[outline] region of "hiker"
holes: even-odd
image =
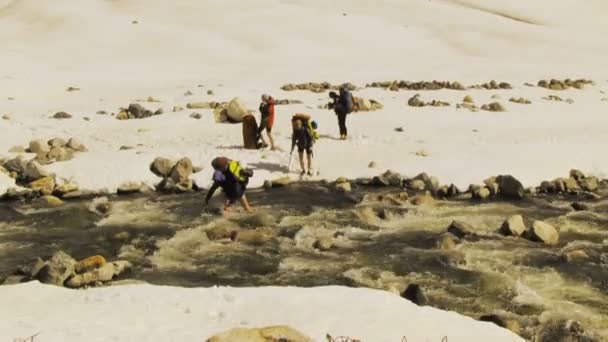
[[[312,162],[313,152],[312,150],[314,142],[318,136],[316,132],[317,125],[315,121],[310,120],[310,116],[303,114],[296,114],[292,119],[292,126],[293,130],[292,137],[292,144],[291,151],[292,153],[296,145],[298,148],[299,161],[300,163],[302,176],[307,173],[309,176],[313,176],[312,169]],[[307,161],[308,171],[306,171],[304,160],[304,151],[307,155]]]
[[[243,168],[238,161],[234,161],[224,157],[216,157],[211,163],[214,170],[212,181],[213,179],[213,184],[207,193],[205,200],[205,206],[209,205],[209,201],[217,189],[221,187],[227,198],[224,207],[224,211],[227,211],[232,204],[238,200],[240,200],[243,207],[247,212],[252,212],[251,208],[245,194],[246,189],[249,179],[253,174],[252,170]]]
[[[355,102],[352,93],[348,90],[347,86],[342,86],[339,91],[339,94],[333,91],[330,92],[329,95],[333,102],[328,104],[329,109],[333,109],[336,115],[337,115],[340,133],[340,140],[346,140],[348,133],[346,125],[346,119],[347,115],[353,112],[355,106]]]
[[[262,136],[263,129],[267,129],[266,130],[270,144],[271,150],[275,150],[274,140],[271,133],[274,122],[274,118],[275,100],[269,95],[265,94],[261,96],[261,103],[259,107],[259,110],[261,114],[261,119],[259,127],[257,133],[257,140],[262,140],[263,144],[267,146]]]

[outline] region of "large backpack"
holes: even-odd
[[[244,184],[248,184],[249,178],[253,176],[253,170],[247,168],[243,168],[239,162],[237,161],[231,161],[228,167],[229,170],[236,179],[240,182]]]
[[[340,93],[340,102],[346,111],[347,114],[353,113],[355,105],[354,100],[352,93],[348,90],[341,90]]]
[[[300,120],[302,123],[303,127],[305,127],[309,133],[312,139],[313,143],[315,143],[319,140],[320,136],[316,129],[317,123],[311,119],[310,115],[302,113],[296,113],[292,118],[292,125],[296,120]]]

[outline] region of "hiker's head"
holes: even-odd
[[[261,96],[261,100],[264,102],[268,102],[270,99],[270,95],[266,94],[264,94]]]
[[[301,129],[303,126],[302,121],[298,119],[296,120],[294,120],[293,124],[293,128],[296,129]]]
[[[338,94],[336,92],[332,91],[330,92],[329,93],[329,97],[333,99],[337,98],[338,96]]]
[[[225,170],[227,167],[229,163],[229,159],[225,157],[217,157],[212,160],[211,165],[215,170]]]

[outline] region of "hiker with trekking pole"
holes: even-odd
[[[306,114],[298,113],[292,117],[292,145],[291,147],[288,168],[290,171],[293,152],[296,146],[298,147],[298,153],[301,170],[300,176],[307,174],[311,177],[313,175],[312,166],[313,150],[312,150],[314,143],[318,140],[319,136],[318,132],[315,130],[319,127],[316,122],[312,120],[310,116]],[[306,152],[307,158],[307,169],[304,160],[304,152]]]

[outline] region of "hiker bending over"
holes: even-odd
[[[213,160],[211,164],[214,170],[212,181],[213,179],[213,184],[207,193],[205,200],[205,205],[207,206],[211,198],[216,190],[221,187],[227,198],[224,207],[224,211],[227,211],[232,204],[238,200],[240,200],[243,207],[247,212],[251,212],[252,210],[245,195],[245,193],[249,178],[254,174],[252,170],[242,168],[239,162],[231,160],[225,157],[218,157]]]
[[[275,101],[270,95],[264,94],[261,98],[262,101],[260,105],[259,110],[261,114],[261,119],[259,127],[257,133],[257,138],[258,142],[261,139],[265,146],[266,144],[261,133],[266,130],[270,144],[271,150],[275,150],[274,140],[271,133],[274,122]]]
[[[292,123],[293,127],[291,153],[297,145],[298,149],[299,158],[301,169],[301,175],[304,175],[306,173],[306,169],[304,161],[304,153],[306,150],[308,165],[308,175],[312,176],[312,159],[313,153],[312,149],[313,145],[313,138],[311,133],[309,129],[304,124],[301,119],[295,118]]]
[[[352,93],[348,90],[347,86],[342,86],[339,91],[339,95],[333,91],[328,94],[333,101],[327,105],[329,108],[334,110],[335,114],[337,115],[340,133],[340,140],[346,140],[348,133],[346,125],[346,119],[347,115],[353,112],[355,106],[355,102]]]

